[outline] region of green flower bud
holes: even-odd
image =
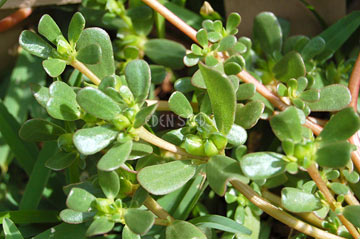
[[[126,128],[131,124],[128,118],[125,116],[121,114],[119,114],[112,122],[115,127],[119,130],[122,130]]]
[[[126,104],[130,105],[134,104],[134,97],[132,93],[129,88],[125,85],[121,85],[123,86],[120,86],[119,91],[120,94],[123,99],[126,103]]]
[[[126,117],[132,122],[134,122],[137,111],[136,110],[132,108],[129,108],[127,109],[123,112]]]
[[[61,150],[67,152],[72,152],[76,150],[74,145],[73,142],[73,134],[69,133],[65,133],[67,134],[63,134],[60,136],[59,137],[57,141],[58,147]]]
[[[215,132],[217,133],[212,133],[210,137],[210,141],[211,139],[219,151],[223,150],[226,147],[227,143],[227,138],[223,135],[220,133],[219,133]]]
[[[200,133],[202,133],[209,134],[213,132],[217,132],[217,129],[214,121],[207,115],[203,113],[200,113],[195,116],[195,120],[198,126],[197,128]]]
[[[195,135],[187,135],[185,139],[184,146],[185,150],[189,153],[195,155],[202,156],[205,154],[204,149],[204,144],[202,140],[199,136]]]
[[[61,54],[61,55],[70,56],[72,51],[72,47],[71,46],[65,38],[62,35],[58,37],[56,41],[57,43],[57,52]]]
[[[113,203],[113,201],[109,199],[101,198],[97,198],[96,201],[96,209],[101,212],[108,214],[114,211],[114,209],[112,205]]]
[[[129,180],[122,178],[120,180],[120,193],[119,191],[120,198],[124,198],[128,196],[128,194],[132,192],[133,189],[132,184]]]
[[[206,140],[205,145],[204,143],[204,148],[206,156],[210,157],[218,154],[219,152],[217,148],[214,143],[210,140]]]
[[[310,159],[315,152],[314,151],[314,144],[311,142],[310,142],[306,144],[299,144],[295,145],[294,152],[294,156],[300,160],[303,160],[304,158],[308,158]]]

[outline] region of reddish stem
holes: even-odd
[[[353,107],[355,112],[357,112],[357,104],[359,91],[360,83],[360,54],[359,54],[356,61],[351,75],[350,78],[348,86],[349,89],[351,94],[351,99],[350,106]]]
[[[32,8],[28,7],[30,8],[21,8],[12,14],[0,20],[0,32],[4,32],[10,29],[15,26],[19,23],[25,19],[29,16],[30,16],[32,12]]]

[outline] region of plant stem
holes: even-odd
[[[153,224],[163,226],[169,226],[170,224],[170,222],[169,221],[165,219],[155,218],[155,223]]]
[[[136,129],[136,131],[139,137],[145,141],[150,143],[161,148],[171,152],[186,157],[183,159],[189,159],[187,158],[194,159],[198,159],[204,161],[208,160],[208,158],[206,157],[191,155],[181,148],[162,139],[151,133],[143,127],[139,127],[141,128]]]
[[[71,64],[74,68],[78,70],[92,81],[95,85],[99,85],[101,81],[95,74],[91,71],[81,62],[75,59]]]
[[[337,208],[336,204],[338,204],[328,188],[326,184],[321,177],[321,176],[315,164],[314,162],[307,170],[310,176],[314,181],[319,189],[323,194],[330,206],[330,207],[334,212]],[[347,229],[352,236],[356,239],[359,239],[360,235],[356,228],[342,215],[337,215],[340,220],[342,223]]]
[[[303,233],[315,238],[332,239],[344,239],[344,238],[330,233],[313,226],[302,221],[296,218],[284,211],[276,207],[261,197],[248,185],[238,181],[233,180],[229,182],[241,193],[246,197],[254,204],[268,214],[276,219],[292,228],[293,228]]]
[[[150,196],[149,195],[145,201],[144,200],[144,205],[159,218],[162,219],[173,221],[175,220],[167,211],[160,206],[156,200],[155,200]]]
[[[174,14],[160,3],[158,1],[154,0],[142,0],[142,1],[164,17],[171,23],[188,36],[195,42],[197,42],[196,35],[197,31],[184,22],[184,21]]]
[[[356,61],[351,75],[349,81],[348,87],[350,91],[351,95],[351,99],[350,106],[353,107],[355,112],[357,112],[357,104],[359,91],[360,83],[360,54],[359,54]]]

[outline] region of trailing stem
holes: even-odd
[[[155,200],[150,196],[148,196],[144,203],[144,205],[160,219],[167,220],[165,221],[171,222],[175,220],[169,213],[158,204],[156,200]],[[162,221],[163,223],[165,222],[163,221]]]

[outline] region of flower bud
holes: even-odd
[[[125,85],[121,85],[123,86],[120,86],[119,91],[120,94],[123,99],[126,103],[126,104],[131,105],[134,103],[134,97],[132,93],[129,88]]]
[[[97,198],[96,201],[96,209],[101,212],[108,214],[112,212],[113,211],[112,208],[111,203],[112,205],[113,201],[109,199],[101,198]]]
[[[73,143],[73,134],[69,133],[65,133],[67,134],[63,134],[60,136],[59,137],[57,141],[58,147],[61,150],[66,152],[70,152],[75,151],[75,147]]]
[[[65,38],[61,35],[56,39],[57,45],[57,52],[61,54],[61,55],[70,56],[72,51],[72,47],[71,46]]]
[[[213,142],[219,151],[223,150],[227,144],[227,138],[223,135],[220,133],[216,133],[218,132],[211,134],[210,138]]]
[[[214,143],[210,140],[206,140],[205,145],[204,143],[204,148],[206,156],[210,157],[218,154],[219,152],[217,148]]]
[[[112,122],[114,125],[118,130],[122,130],[126,128],[131,124],[128,118],[125,116],[121,114],[119,114]]]
[[[186,151],[191,154],[195,155],[202,156],[205,154],[204,149],[204,145],[202,140],[199,136],[195,135],[188,135],[187,137],[186,135],[185,141],[183,145]]]

